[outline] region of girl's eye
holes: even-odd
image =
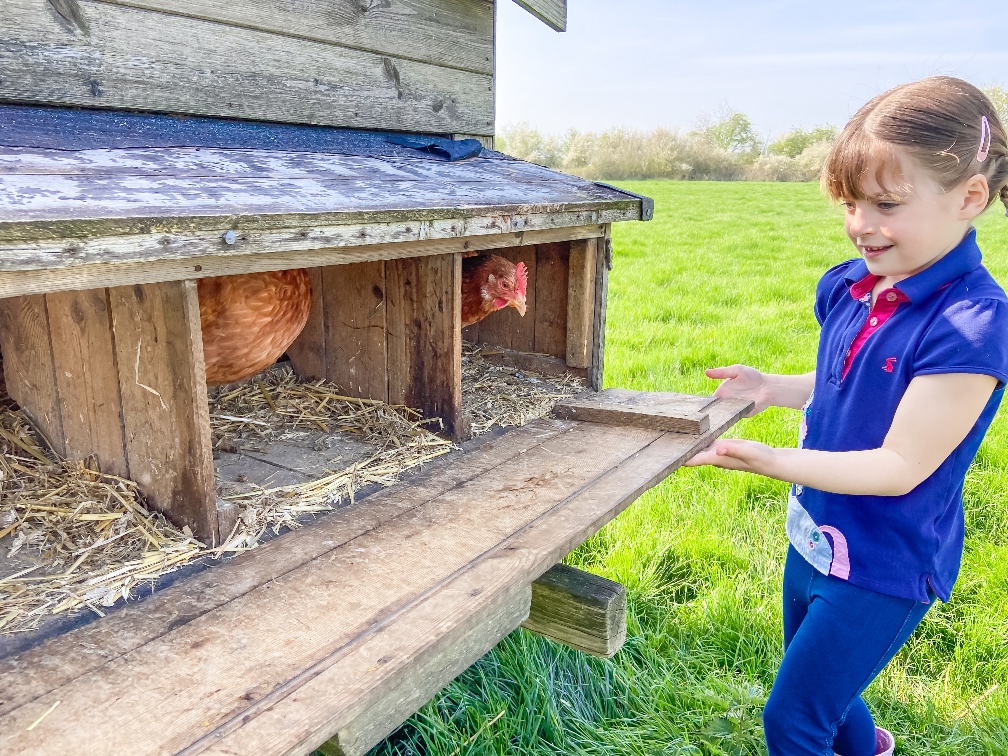
[[[898,202],[887,201],[883,201],[876,204],[880,210],[885,211],[893,210],[899,206]]]
[[[853,211],[855,208],[855,203],[852,201],[844,201],[843,204],[845,208],[849,211]]]

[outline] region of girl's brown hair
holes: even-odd
[[[993,203],[998,194],[1008,209],[1008,141],[1005,130],[990,100],[976,87],[960,79],[946,76],[935,76],[893,88],[872,99],[853,116],[834,143],[821,174],[821,187],[833,199],[866,199],[862,184],[869,171],[874,171],[875,182],[886,191],[901,179],[900,151],[921,166],[946,190],[977,174],[986,176]],[[982,124],[984,117],[990,125],[990,146],[987,158],[982,162],[978,160],[983,135]]]

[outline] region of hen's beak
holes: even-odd
[[[523,317],[525,315],[527,306],[526,305],[526,301],[524,297],[517,297],[509,302],[511,306],[518,310],[519,314]]]

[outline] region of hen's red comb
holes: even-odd
[[[517,292],[523,297],[525,297],[527,288],[528,276],[527,270],[523,262],[519,262],[516,267],[515,276]]]

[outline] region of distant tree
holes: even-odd
[[[984,92],[994,105],[1002,124],[1008,128],[1008,89],[1002,86],[997,85],[994,85],[983,88]]]
[[[758,154],[760,150],[760,140],[749,118],[743,113],[724,105],[719,112],[712,116],[708,115],[701,119],[700,126],[693,134],[700,137],[715,147],[731,152],[740,153]]]
[[[767,152],[772,155],[779,155],[792,158],[796,158],[811,146],[820,142],[829,142],[836,138],[837,132],[837,127],[830,124],[824,124],[808,130],[800,128],[796,128],[786,132],[768,146]]]

